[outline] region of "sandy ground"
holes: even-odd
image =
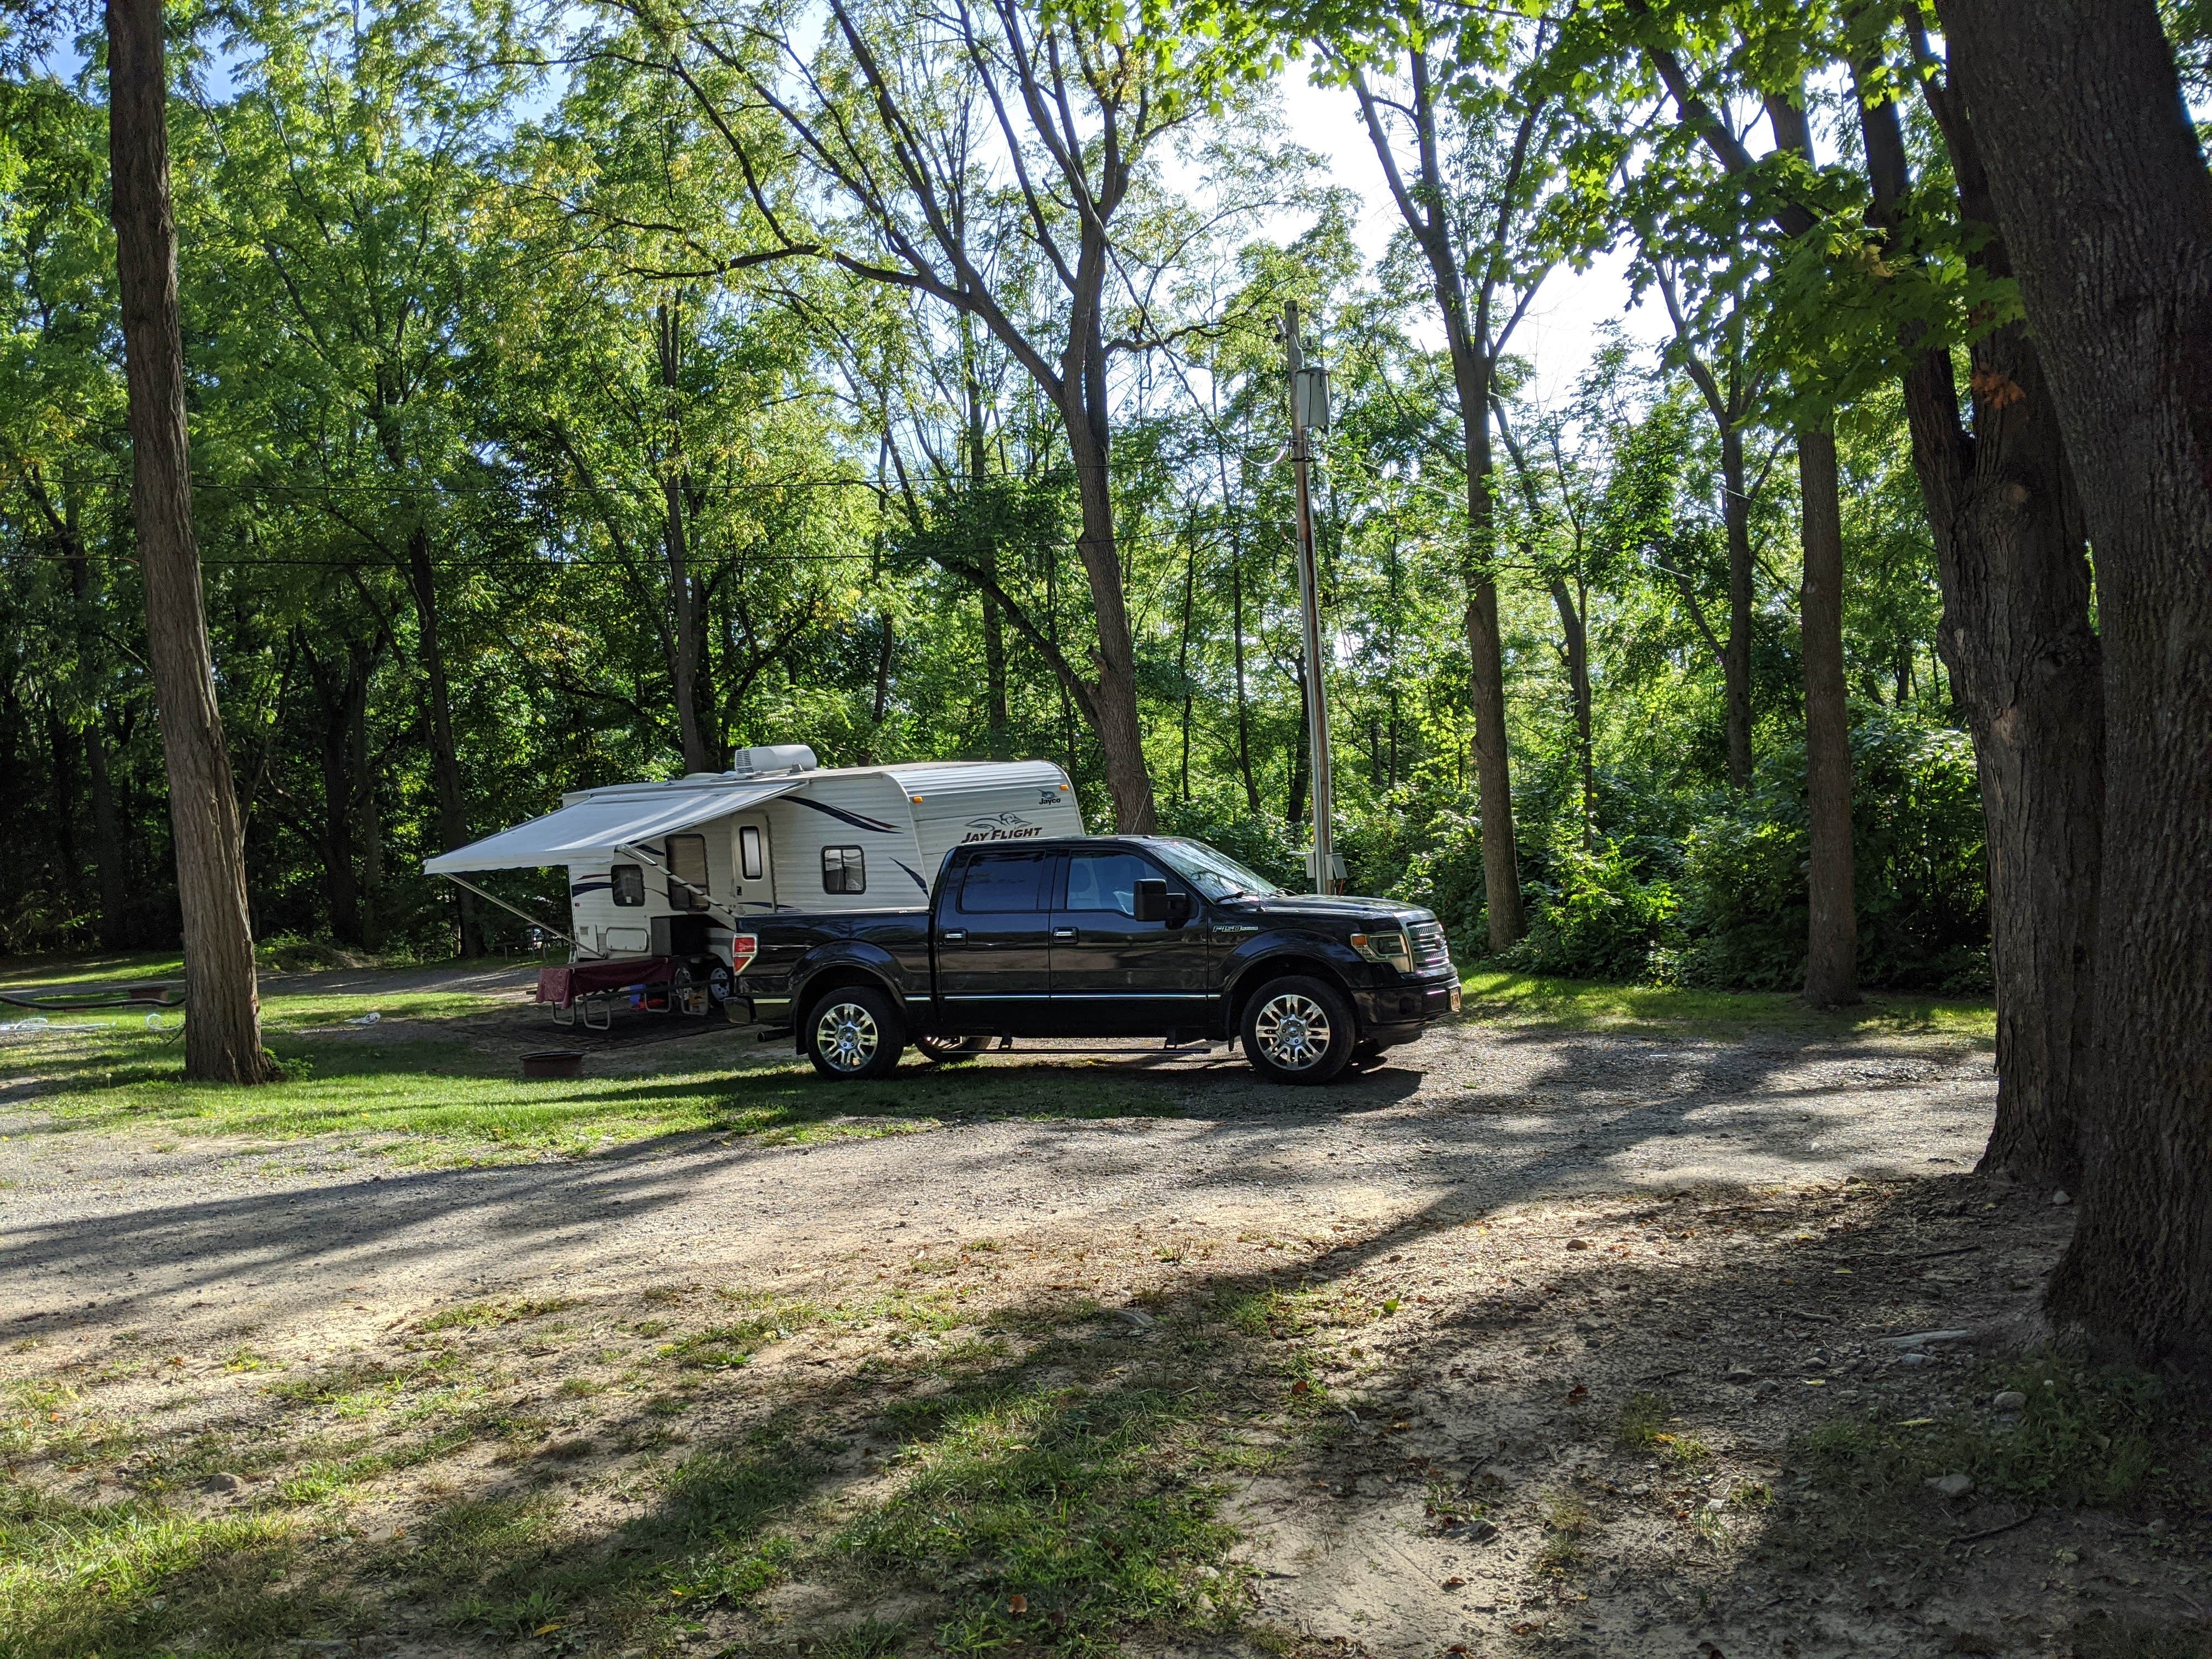
[[[1896,1344],[1917,1330],[1993,1332],[2025,1314],[2067,1233],[2070,1211],[1970,1172],[1989,1128],[1995,1081],[1986,1051],[1926,1040],[1666,1041],[1487,1026],[1462,1021],[1322,1091],[1273,1090],[1222,1059],[1005,1054],[981,1064],[1035,1067],[1042,1112],[1056,1075],[1109,1064],[1174,1102],[1178,1115],[957,1121],[927,1132],[780,1148],[706,1134],[633,1144],[579,1160],[459,1170],[401,1170],[359,1149],[75,1132],[19,1097],[0,1113],[0,1333],[39,1338],[47,1364],[150,1330],[199,1371],[243,1334],[278,1358],[374,1346],[423,1310],[468,1298],[556,1294],[612,1310],[710,1285],[830,1294],[933,1249],[988,1236],[1011,1247],[976,1294],[1001,1306],[1068,1285],[1073,1261],[1102,1304],[1161,1309],[1225,1278],[1393,1297],[1395,1319],[1331,1340],[1322,1376],[1347,1423],[1326,1459],[1254,1477],[1231,1494],[1258,1622],[1299,1650],[1413,1656],[1463,1650],[1693,1656],[2063,1652],[2081,1615],[2102,1608],[2164,1626],[2206,1616],[2203,1540],[2176,1551],[2165,1517],[2042,1513],[1964,1497],[1850,1559],[1816,1558],[1821,1498],[1789,1463],[1790,1439],[1824,1413],[1972,1409],[1980,1361],[1971,1340]],[[1705,1424],[1713,1457],[1680,1470],[1615,1443],[1614,1417],[1642,1389]],[[1752,1484],[1775,1494],[1754,1522],[1780,1554],[1765,1566],[1695,1565],[1682,1553],[1740,1522],[1726,1495]],[[1569,1575],[1539,1570],[1563,1495],[1586,1507],[1602,1546]],[[744,1382],[833,1376],[849,1355],[800,1340],[769,1351]],[[805,1624],[802,1586],[769,1609]]]

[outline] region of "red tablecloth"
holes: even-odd
[[[675,964],[673,957],[629,958],[540,968],[536,1001],[567,1008],[581,997],[635,988],[665,985],[672,980]]]

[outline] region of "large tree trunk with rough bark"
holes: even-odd
[[[128,425],[132,451],[131,509],[145,591],[149,655],[161,716],[179,880],[188,994],[185,1073],[191,1079],[255,1084],[276,1074],[260,1041],[257,986],[237,804],[216,696],[191,514],[183,360],[166,130],[166,50],[161,0],[107,0],[112,201],[127,373]]]
[[[2095,558],[2105,678],[2106,790],[2093,1042],[2079,1225],[2047,1292],[2050,1312],[2106,1351],[2212,1366],[2212,186],[2153,0],[2120,0],[2094,9],[2055,0],[1939,0],[1954,75],[1978,134],[1997,215],[2055,398]]]
[[[1857,1002],[1851,809],[1852,774],[1842,634],[1844,566],[1836,443],[1832,431],[1807,427],[1797,434],[1802,513],[1803,574],[1801,602],[1808,784],[1808,948],[1804,993],[1806,1002],[1819,1008]]]
[[[1961,425],[1950,353],[1928,352],[1907,370],[1905,392],[1916,461],[1936,552],[1944,603],[1938,641],[1974,738],[1988,848],[1992,967],[1996,1006],[1997,1111],[1984,1162],[2044,1188],[2077,1184],[2080,1123],[2091,1033],[2103,806],[2103,701],[2099,640],[2089,622],[2089,576],[2055,408],[2027,331],[2014,324],[1983,340],[1972,350],[1976,410],[1971,436]]]
[[[2045,1188],[2078,1185],[2080,1127],[2090,1040],[2103,804],[2103,707],[2100,642],[2090,620],[2091,574],[2056,404],[2027,329],[2015,322],[1995,330],[1971,347],[1972,431],[1962,420],[1951,351],[1929,349],[1909,355],[1901,380],[1914,458],[1936,552],[1944,610],[1938,645],[1974,739],[1985,825],[1996,1017],[1997,1108],[1984,1162]],[[1962,222],[1978,228],[1967,258],[1990,277],[2012,277],[1972,121],[1948,82],[1929,75],[1920,83],[1949,150]],[[1906,148],[1894,105],[1878,93],[1861,108],[1876,225],[1894,225],[1911,188]]]

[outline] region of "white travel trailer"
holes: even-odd
[[[425,861],[424,869],[467,885],[466,872],[564,866],[568,872],[575,963],[714,957],[726,971],[732,965],[732,940],[748,914],[923,908],[945,854],[961,843],[1085,834],[1067,775],[1049,762],[947,762],[820,769],[806,744],[784,744],[741,750],[732,770],[567,793],[558,811]]]

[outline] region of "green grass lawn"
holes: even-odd
[[[1463,980],[1463,1003],[1468,1018],[1555,1025],[1574,1029],[1646,1030],[1655,1034],[1732,1038],[1765,1030],[1836,1036],[1910,1035],[1994,1043],[1994,1004],[1984,1000],[1951,1000],[1905,994],[1869,993],[1862,1005],[1841,1011],[1815,1011],[1791,994],[1778,993],[1735,993],[1674,987],[1635,986],[1553,978],[1504,971],[1475,971]]]
[[[12,1074],[29,1079],[40,1107],[84,1127],[288,1139],[348,1137],[403,1160],[453,1164],[569,1154],[658,1135],[708,1131],[798,1140],[910,1132],[957,1119],[1015,1115],[1169,1115],[1178,1107],[1158,1080],[1115,1063],[931,1067],[912,1063],[882,1084],[826,1087],[784,1048],[717,1028],[655,1048],[588,1051],[585,1077],[571,1081],[522,1081],[514,1059],[532,1028],[513,1022],[514,1002],[477,994],[427,990],[319,992],[304,980],[264,1003],[264,1036],[286,1071],[283,1082],[254,1090],[183,1082],[177,1014],[59,1012],[38,1036],[14,1038],[0,1056]],[[1844,1012],[1815,1013],[1789,996],[1611,985],[1478,971],[1465,981],[1467,1019],[1583,1030],[1614,1030],[1724,1039],[1768,1030],[1829,1037],[1911,1036],[1986,1043],[1994,1036],[1988,1004],[1882,995]],[[0,984],[80,984],[156,974],[173,958],[111,957],[9,965]],[[373,1036],[341,1031],[344,1023],[374,1013],[387,1029]],[[566,1035],[546,1026],[541,1040],[556,1047]]]
[[[264,1003],[264,1039],[285,1071],[283,1082],[254,1089],[183,1081],[178,1014],[86,1012],[52,1013],[46,1029],[0,1050],[0,1064],[32,1080],[39,1107],[82,1127],[292,1139],[325,1135],[356,1139],[400,1161],[459,1164],[570,1154],[655,1136],[708,1131],[797,1142],[911,1132],[961,1117],[1173,1115],[1175,1100],[1158,1085],[1105,1066],[908,1066],[883,1083],[826,1086],[782,1044],[760,1045],[750,1032],[712,1027],[653,1048],[599,1050],[586,1038],[586,1076],[574,1080],[522,1080],[515,1055],[526,1046],[563,1046],[569,1033],[513,1022],[514,1003],[475,994],[410,990],[392,994],[290,994]],[[386,1030],[357,1036],[332,1029],[373,1013]]]

